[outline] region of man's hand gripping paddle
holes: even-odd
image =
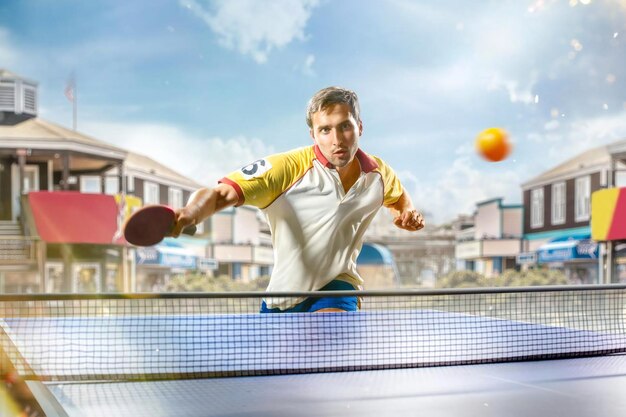
[[[128,243],[138,246],[152,246],[160,242],[171,233],[175,222],[175,214],[174,210],[167,206],[161,205],[149,205],[138,210],[129,217],[124,226],[124,237]],[[196,225],[186,227],[181,233],[193,236],[196,232]]]

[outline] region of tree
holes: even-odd
[[[484,277],[482,274],[472,271],[463,270],[459,271],[454,271],[447,274],[437,280],[436,286],[439,288],[466,288],[479,287],[483,286]]]
[[[542,268],[540,269],[531,269],[519,272],[514,270],[507,270],[498,277],[492,280],[491,281],[492,286],[503,287],[530,286],[561,285],[567,284],[567,279],[562,271]]]
[[[264,291],[269,282],[269,276],[262,276],[254,280],[247,282],[236,281],[228,276],[224,275],[216,277],[211,277],[200,274],[185,274],[174,276],[166,286],[166,292],[225,292],[248,291]]]
[[[540,268],[523,271],[507,270],[498,276],[491,278],[487,278],[482,274],[472,271],[455,271],[447,274],[437,280],[437,288],[461,288],[484,287],[510,287],[533,286],[560,285],[564,285],[568,283],[564,273],[558,270]]]

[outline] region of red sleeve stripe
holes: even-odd
[[[236,191],[238,195],[238,201],[236,205],[237,207],[243,205],[245,201],[245,198],[243,192],[241,188],[237,183],[226,177],[225,177],[218,181],[218,183],[222,183],[227,184],[233,187]]]

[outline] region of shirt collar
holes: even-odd
[[[378,163],[370,156],[360,149],[358,149],[355,155],[359,162],[362,172],[368,173],[378,168]],[[334,165],[327,160],[322,153],[318,146],[319,145],[314,145],[314,152],[317,159],[326,167],[331,169],[335,169]]]

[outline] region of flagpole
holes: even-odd
[[[73,91],[74,89],[73,96],[73,130],[76,131],[77,129],[77,100],[78,96],[77,91],[77,87],[75,79],[74,78],[74,82]]]
[[[78,130],[77,129],[77,88],[76,83],[75,74],[76,73],[72,72],[69,77],[65,86],[64,93],[66,97],[72,104],[72,113],[73,117],[72,126],[74,131]]]

